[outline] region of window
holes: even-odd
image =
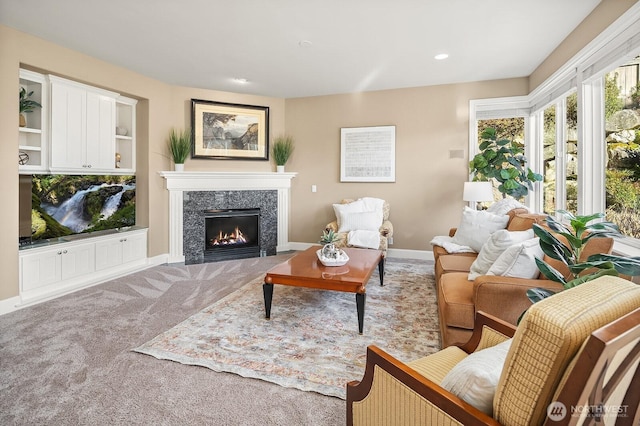
[[[640,24],[640,3],[637,3],[530,94],[524,97],[486,99],[470,101],[470,155],[477,146],[477,127],[485,120],[500,117],[524,117],[526,156],[533,171],[544,175],[544,182],[527,198],[526,203],[532,210],[550,213],[562,209],[581,215],[606,211],[607,219],[619,225],[626,238],[616,242],[616,247],[631,253],[624,245],[640,246],[640,216],[637,212],[640,208],[640,48],[640,33],[636,30]]]
[[[605,134],[604,145],[606,149],[607,161],[605,167],[606,213],[607,219],[617,224],[624,235],[635,238],[640,240],[640,216],[637,211],[640,207],[640,130],[635,129],[640,125],[640,96],[638,84],[638,67],[639,59],[637,58],[629,63],[613,70],[605,75],[605,93],[604,102]]]

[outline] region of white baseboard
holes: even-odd
[[[434,259],[433,252],[431,251],[418,250],[398,249],[388,249],[388,257],[409,259],[428,260],[433,261]],[[290,242],[289,246],[291,250],[305,250],[310,247],[317,244],[310,243],[294,242]]]
[[[20,308],[17,306],[20,304],[21,300],[19,296],[15,296],[8,299],[1,300],[0,303],[0,315],[3,315],[14,311]]]

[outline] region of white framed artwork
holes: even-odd
[[[341,155],[340,178],[341,182],[395,182],[395,126],[375,126],[368,127],[341,128]]]

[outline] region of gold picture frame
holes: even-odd
[[[240,160],[269,160],[269,107],[247,105],[192,99],[192,158]]]

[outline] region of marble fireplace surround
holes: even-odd
[[[166,188],[169,192],[169,256],[168,263],[185,262],[183,241],[184,229],[184,193],[192,191],[239,191],[262,190],[277,190],[277,251],[284,251],[289,250],[288,230],[289,226],[290,198],[291,181],[298,173],[250,172],[183,172],[163,171],[158,173],[166,180]]]

